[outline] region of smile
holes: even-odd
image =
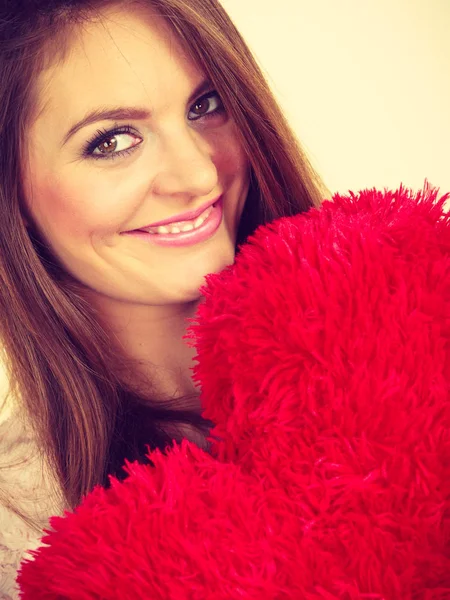
[[[143,230],[154,234],[178,234],[182,232],[190,231],[198,228],[204,223],[211,213],[213,209],[213,205],[210,205],[206,210],[199,215],[196,219],[180,221],[172,223],[166,225],[162,225],[155,227],[148,227]]]
[[[214,204],[210,205],[200,214],[193,219],[173,222],[165,224],[151,226],[123,233],[137,237],[154,244],[164,246],[184,246],[196,244],[210,238],[217,230],[222,222],[223,214],[223,195]]]

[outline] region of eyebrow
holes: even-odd
[[[98,107],[90,112],[84,117],[70,128],[64,137],[61,147],[65,145],[70,138],[81,129],[96,122],[104,120],[143,120],[151,118],[151,111],[144,107]],[[188,104],[192,102],[201,94],[211,90],[214,86],[209,78],[204,78],[195,89],[188,99]]]

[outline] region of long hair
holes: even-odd
[[[106,331],[100,326],[93,309],[79,292],[78,286],[65,275],[43,240],[39,240],[24,224],[23,164],[26,159],[27,130],[38,111],[35,81],[42,69],[63,60],[79,30],[106,6],[135,4],[130,0],[0,0],[0,213],[0,336],[5,353],[12,392],[21,400],[33,426],[38,440],[61,487],[66,506],[71,509],[98,483],[106,485],[109,472],[119,476],[124,459],[143,458],[147,445],[164,449],[172,442],[169,424],[185,422],[202,427],[202,417],[186,410],[173,409],[140,395],[121,382],[113,366],[117,360]],[[141,4],[162,16],[214,84],[230,117],[236,122],[242,145],[251,165],[251,182],[237,237],[237,249],[258,226],[278,217],[293,215],[319,205],[328,191],[310,164],[280,109],[253,56],[231,20],[217,0],[139,0]]]

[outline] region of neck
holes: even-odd
[[[152,306],[124,303],[108,298],[103,298],[95,303],[104,325],[122,355],[126,357],[123,365],[118,367],[120,377],[141,393],[148,394],[154,399],[160,398],[166,400],[189,395],[198,397],[199,389],[193,383],[191,370],[195,363],[195,349],[189,347],[183,338],[189,325],[187,319],[194,317],[200,300],[183,304]]]

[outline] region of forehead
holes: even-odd
[[[55,126],[67,125],[67,119],[77,118],[99,104],[129,105],[147,103],[150,109],[168,102],[167,94],[171,92],[190,90],[193,80],[198,80],[199,72],[195,64],[166,22],[148,9],[126,7],[103,12],[101,21],[97,20],[85,24],[74,32],[64,60],[42,72],[36,82],[38,104],[42,107],[38,119],[51,117]],[[58,118],[62,123],[57,124]]]

